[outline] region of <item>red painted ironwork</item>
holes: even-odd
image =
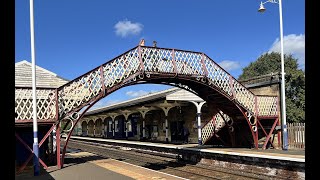
[[[140,68],[142,72],[143,72],[145,68],[144,67],[144,63],[142,58],[142,54],[140,53],[142,53],[141,46],[138,46],[138,51],[140,63]]]
[[[208,71],[206,67],[204,59],[205,57],[204,53],[201,53],[201,61],[202,67],[205,77],[209,76],[208,75]]]
[[[258,118],[257,99],[255,95],[239,82],[204,53],[174,49],[149,47],[139,45],[118,56],[110,61],[61,86],[55,90],[55,103],[56,112],[55,117],[56,121],[60,121],[66,117],[74,113],[79,111],[87,105],[91,106],[103,97],[120,88],[137,82],[130,82],[138,74],[143,75],[145,68],[145,63],[151,64],[152,73],[159,78],[170,78],[182,75],[178,78],[184,81],[194,81],[194,77],[198,77],[204,73],[208,81],[198,81],[197,83],[208,86],[228,99],[238,108],[245,117],[249,125],[254,141],[255,147],[257,147],[258,135],[258,131],[253,132],[252,127],[245,112],[254,112],[254,117]],[[23,97],[27,95],[21,93],[21,97],[17,96],[16,100],[20,100],[21,105],[16,105],[16,109],[23,113],[24,104]],[[263,104],[267,98],[264,98],[262,105],[267,109],[274,111],[274,104]],[[57,139],[59,155],[60,158],[60,128],[58,124]],[[154,52],[156,50],[155,59],[141,57]],[[171,63],[162,59],[173,59]],[[164,61],[160,63],[154,63],[157,61]],[[139,76],[141,80],[145,76]],[[20,90],[16,90],[19,96]],[[28,97],[27,101],[30,101],[30,97]],[[59,159],[58,166],[61,165]],[[28,107],[29,112],[32,109]],[[43,119],[38,118],[40,122]],[[150,82],[153,79],[149,78]],[[103,83],[98,83],[100,81]],[[103,92],[102,94],[98,92]],[[278,104],[276,108],[278,109]]]
[[[100,66],[100,73],[101,77],[100,81],[101,79],[102,88],[103,96],[105,96],[105,92],[106,88],[105,87],[105,82],[104,84],[105,80],[103,70],[103,66]]]
[[[179,75],[178,74],[176,62],[175,57],[175,51],[176,50],[172,49],[172,59],[174,70],[175,76]]]
[[[30,161],[33,156],[33,150],[32,152],[27,159],[19,169],[18,169],[17,173],[21,173],[27,165],[29,161]]]
[[[282,126],[281,125],[280,118],[281,120],[280,108],[279,103],[280,105],[280,100],[277,96],[277,105],[278,119],[277,117],[278,121],[278,126]],[[278,131],[278,148],[281,148],[282,146],[282,141],[281,136],[282,138],[282,133],[281,132],[283,131]]]
[[[252,129],[252,126],[249,119],[248,118],[245,112],[242,108],[237,105],[236,105],[241,112],[245,118],[248,124],[254,141],[254,148],[257,149],[258,149],[258,138],[257,140],[256,135],[255,133]]]
[[[215,133],[214,136],[218,139],[225,145],[228,144],[226,142],[222,140],[222,139],[219,135]]]
[[[233,84],[233,79],[231,75],[229,75],[229,82],[231,89],[232,96],[232,100],[235,99],[236,95],[235,97],[235,92]]]
[[[23,140],[24,139],[20,139],[22,138],[16,133],[15,134],[16,138],[27,148],[30,152],[34,152],[33,151]]]
[[[253,118],[255,118],[255,121],[258,121],[259,121],[257,117],[258,115],[258,110],[257,106],[258,108],[257,103],[257,96],[255,96],[254,100],[255,102],[255,106],[254,107],[255,115],[254,113]],[[259,137],[258,128],[257,122],[255,122],[254,127],[255,125],[256,128],[255,135],[255,139],[257,139],[254,141],[258,143],[259,138],[258,135]],[[257,146],[258,148],[258,145]]]
[[[58,169],[61,169],[62,166],[61,165],[60,149],[60,126],[59,124],[61,123],[58,123],[56,129],[56,146],[57,150],[56,148],[57,161],[57,165]]]
[[[60,120],[59,119],[59,107],[58,94],[58,89],[55,89],[55,93],[56,97],[55,96],[56,106],[56,121]]]
[[[52,125],[52,126],[46,134],[40,142],[39,145],[39,148],[44,142],[53,130],[55,126],[55,124]]]
[[[43,169],[47,169],[48,168],[46,164],[39,158],[39,159],[40,164],[45,168]]]
[[[269,141],[273,147],[275,147],[273,143],[272,143],[270,138],[273,133],[274,130],[277,123],[278,119],[275,120],[273,124],[271,129],[270,129],[269,133],[267,133],[260,122],[259,118],[257,121],[257,122],[266,136],[266,139],[264,144],[263,145],[262,149],[266,149],[266,146]]]
[[[59,167],[63,167],[65,154],[66,152],[67,145],[70,139],[72,133],[75,127],[78,122],[84,115],[87,111],[88,110],[97,102],[98,102],[99,99],[97,100],[86,108],[78,118],[74,124],[74,125],[71,130],[70,130],[66,140],[65,145],[63,149],[62,155],[61,166]]]
[[[281,148],[282,146],[282,142],[281,138],[282,134],[281,136],[281,131],[278,131],[278,138],[277,136],[278,140],[278,148]],[[282,125],[281,124],[279,119],[278,122],[278,126]]]
[[[225,123],[225,124],[228,128],[228,133],[230,138],[231,146],[234,147],[235,146],[234,135],[233,137],[233,132],[231,132],[229,127],[228,123],[223,115],[222,113],[221,115],[221,110],[218,110],[218,112],[222,118]]]
[[[31,149],[17,133],[15,133],[15,137],[30,151],[30,154],[26,161],[24,162],[22,166],[18,169],[18,173],[19,173],[24,170],[24,169],[29,162],[33,156],[33,149]],[[42,139],[39,144],[39,149],[43,143],[46,139],[53,129],[54,126],[54,124]],[[42,161],[40,157],[39,156],[39,161],[42,165],[45,168],[43,169],[47,169],[47,165]]]
[[[118,84],[120,82],[125,80],[130,74],[131,70],[135,71],[135,65],[131,64],[130,72],[128,71],[120,71],[125,67],[121,63],[125,61],[122,57],[130,56],[130,62],[134,62],[138,58],[140,62],[140,72],[144,73],[146,60],[147,62],[152,63],[150,59],[143,59],[142,54],[148,55],[156,49],[160,52],[154,57],[158,59],[161,57],[168,59],[174,59],[173,64],[176,64],[176,68],[171,69],[172,63],[163,63],[153,64],[150,66],[166,66],[164,67],[157,67],[156,73],[162,73],[161,68],[163,71],[163,75],[177,74],[182,73],[182,75],[201,75],[199,69],[202,68],[207,79],[209,79],[212,87],[222,94],[226,94],[228,98],[232,100],[232,96],[229,83],[223,81],[227,81],[226,77],[231,77],[229,73],[224,70],[216,63],[206,55],[204,53],[163,48],[159,48],[144,46],[137,46],[115,58],[111,61],[100,66],[58,88],[59,100],[65,101],[64,104],[58,106],[64,114],[60,114],[63,116],[67,116],[73,112],[81,110],[85,106],[91,103],[90,99],[94,97],[99,90],[103,89],[103,85],[96,87],[96,81],[92,81],[88,86],[77,87],[77,85],[82,85],[91,78],[97,78],[96,73],[100,72],[101,76],[101,67],[107,66],[111,68],[110,70],[102,73],[113,73],[111,76],[111,84],[108,88]],[[248,102],[255,96],[240,83],[236,79],[232,78],[233,90],[235,95],[236,103],[251,111],[252,113],[252,106],[253,102]],[[84,88],[88,88],[90,92],[94,90],[94,92],[90,94],[86,94],[86,97],[81,99]],[[177,62],[177,56],[179,60],[179,68]],[[168,53],[165,51],[172,51],[173,53]],[[76,99],[72,99],[72,96],[76,96]],[[74,93],[79,90],[81,93]],[[139,57],[135,58],[137,53]],[[61,120],[64,117],[60,117]],[[199,61],[199,56],[201,60]],[[118,69],[111,69],[116,68]]]

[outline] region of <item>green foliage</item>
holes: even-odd
[[[62,121],[61,124],[61,130],[65,129],[63,130],[69,130],[71,127],[71,123],[68,121]],[[68,124],[66,123],[69,122]],[[67,125],[67,126],[66,127],[66,125]]]
[[[298,68],[297,59],[293,58],[292,55],[285,55],[284,60],[286,88],[286,106],[287,122],[291,123],[292,122],[305,122],[305,75],[304,71]],[[257,76],[265,75],[267,74],[281,72],[281,54],[276,52],[270,52],[272,53],[267,53],[260,56],[255,62],[251,62],[247,67],[243,68],[243,72],[238,79],[241,80],[248,79]]]

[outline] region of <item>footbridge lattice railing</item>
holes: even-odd
[[[56,94],[57,90],[55,89],[43,88],[38,88],[36,89],[37,99],[37,119],[40,120],[51,120],[53,121],[57,119],[57,104]],[[30,88],[17,88],[16,86],[15,91],[15,106],[16,120],[28,120],[33,119],[33,104],[32,89]]]
[[[46,90],[37,90],[38,104],[39,110],[38,119],[48,119],[56,117],[58,108],[59,119],[63,118],[66,114],[79,111],[85,106],[105,96],[105,94],[112,91],[125,83],[134,81],[138,78],[150,77],[151,73],[182,75],[186,75],[199,80],[206,79],[208,84],[225,96],[253,114],[265,116],[277,116],[277,97],[272,97],[256,96],[244,86],[235,79],[204,53],[172,49],[142,46],[137,46],[106,63],[71,81],[55,90],[54,89]],[[15,98],[16,102],[15,110],[17,114],[16,120],[27,119],[32,119],[32,102],[31,89],[16,88],[16,94]]]

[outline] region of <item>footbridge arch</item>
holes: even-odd
[[[163,48],[144,46],[136,46],[111,60],[69,82],[55,89],[37,88],[37,97],[38,121],[56,122],[58,124],[62,119],[69,118],[75,120],[76,124],[91,107],[98,101],[109,94],[123,87],[135,84],[146,83],[167,84],[188,90],[196,94],[207,102],[211,102],[221,110],[230,116],[237,117],[242,115],[244,119],[248,122],[254,141],[256,149],[258,145],[257,122],[257,118],[278,118],[279,115],[278,98],[274,96],[256,96],[204,53],[191,51]],[[17,115],[16,122],[32,121],[32,89],[22,88],[16,88],[15,93],[16,104],[15,109]],[[65,152],[66,146],[74,127],[73,127],[67,138],[63,155]]]

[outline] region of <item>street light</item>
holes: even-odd
[[[39,176],[40,174],[39,154],[38,134],[37,117],[36,90],[36,74],[35,59],[34,30],[34,23],[33,4],[33,0],[30,0],[30,27],[31,45],[31,49],[32,69],[32,87],[33,107],[33,134],[34,138],[33,147],[34,158],[33,156],[34,168],[34,176]]]
[[[269,2],[271,3],[275,3],[279,5],[279,9],[280,27],[280,36],[281,56],[281,110],[282,128],[282,132],[283,140],[282,149],[284,150],[288,150],[288,137],[286,121],[286,112],[285,93],[285,81],[284,62],[283,42],[283,31],[282,12],[282,2],[281,0],[275,1],[277,0],[268,0],[264,2],[262,2],[260,3],[260,7],[257,11],[263,13],[266,9],[264,8],[264,4]]]

